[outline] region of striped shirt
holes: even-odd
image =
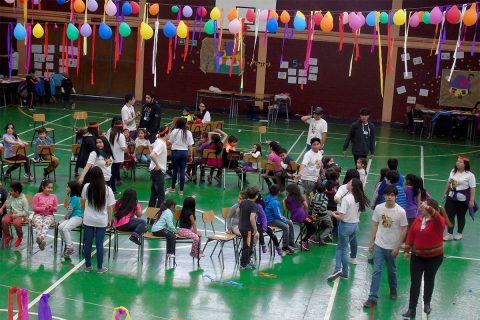
[[[316,215],[323,216],[327,214],[328,197],[324,194],[326,193],[319,193],[317,192],[311,200],[309,209],[310,213]]]

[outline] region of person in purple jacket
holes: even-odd
[[[256,220],[257,224],[257,229],[259,234],[259,238],[260,244],[262,248],[262,252],[265,253],[267,252],[267,246],[265,245],[264,232],[269,236],[273,243],[279,256],[284,256],[285,254],[280,246],[278,239],[271,228],[268,226],[267,219],[264,209],[265,204],[260,194],[256,201],[258,209]]]

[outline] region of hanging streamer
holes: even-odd
[[[119,33],[118,22],[117,24],[115,34],[115,41],[114,56],[114,72],[116,72],[117,63],[119,59],[119,44],[120,42],[119,37]]]
[[[356,63],[358,61],[360,57],[360,53],[359,48],[358,38],[357,34],[361,33],[360,32],[359,28],[358,30],[352,32],[353,34],[354,41],[355,53],[355,57],[354,59]]]
[[[478,19],[475,25],[473,40],[472,39],[471,53],[472,58],[474,55],[475,46],[476,42],[476,35],[477,33]]]
[[[391,66],[391,53],[393,48],[392,47],[392,37],[391,39],[392,32],[391,27],[392,29],[391,18],[391,13],[390,11],[388,15],[387,30],[387,67],[386,74],[388,75],[390,74]]]
[[[440,66],[441,55],[443,43],[445,43],[446,39],[446,33],[447,25],[448,24],[444,23],[445,19],[445,15],[444,15],[442,24],[443,26],[443,34],[439,42],[439,44],[437,52],[436,71],[436,77],[434,78],[438,79],[439,76]]]
[[[460,46],[461,32],[463,24],[463,17],[465,13],[467,4],[463,4],[462,7],[461,15],[459,25],[459,32],[456,45],[455,48],[454,55],[454,59],[450,72],[448,79],[448,82],[450,82],[453,72],[454,71],[457,59],[457,53],[458,49]]]
[[[47,61],[47,58],[49,54],[48,45],[49,45],[48,28],[48,22],[45,23],[45,28],[44,45],[44,53],[45,61]],[[49,78],[49,71],[48,64],[46,64],[46,79],[48,82]]]
[[[313,36],[314,24],[313,17],[313,13],[312,11],[310,16],[308,16],[308,35],[307,46],[304,64],[304,70],[308,72],[311,48],[312,46]]]
[[[138,23],[137,34],[137,38],[136,57],[136,70],[135,74],[137,77],[139,66],[139,60],[141,49],[142,37],[140,32],[141,28],[141,22]]]
[[[372,37],[372,41],[370,49],[370,53],[373,54],[375,50],[376,42],[376,35],[377,29],[376,31],[376,27],[375,25],[373,30]]]
[[[263,40],[263,46],[265,47],[267,44],[268,35],[268,31],[266,27],[265,28]],[[267,17],[267,22],[270,18],[271,12],[271,10],[268,10]]]
[[[21,289],[22,310],[22,313],[18,315],[18,319],[25,320],[29,320],[28,303],[29,303],[28,294],[28,290],[26,289]]]
[[[341,52],[343,48],[344,38],[344,28],[343,19],[343,15],[341,12],[339,15],[339,47],[338,51]]]
[[[259,14],[260,10],[257,9],[255,25],[255,34],[253,48],[252,59],[251,63],[252,65],[255,57],[255,53],[256,45],[258,37],[259,29]]]
[[[87,37],[83,37],[83,55],[86,56],[87,54],[87,50],[88,46]],[[87,24],[88,22],[87,11],[88,13],[88,8],[85,8],[84,20],[84,24]],[[81,51],[78,51],[78,55],[79,53]],[[87,4],[88,2],[88,0],[87,0]]]
[[[167,75],[170,74],[172,67],[172,45],[173,39],[171,38],[169,38],[169,47],[168,58],[167,71]]]
[[[435,28],[435,33],[433,39],[431,48],[430,52],[430,56],[434,55],[433,54],[433,50],[436,44],[437,38],[439,27],[438,23]]]
[[[94,64],[95,46],[95,42],[97,25],[95,23],[93,27],[92,38],[92,51],[91,68],[91,84],[93,87],[94,83]]]
[[[231,62],[229,68],[229,76],[231,77],[233,72],[233,68],[236,61],[236,57],[238,48],[239,37],[238,34],[236,34],[234,40],[234,49],[232,53]]]
[[[8,61],[9,74],[9,78],[13,77],[12,76],[13,59],[12,58],[12,45],[11,41],[13,34],[13,23],[8,23],[7,40]]]
[[[218,41],[217,36],[217,20],[215,20],[214,23],[215,32],[214,33],[214,44],[215,62],[216,72],[219,72],[220,70],[220,59],[219,52],[217,44]]]
[[[50,306],[48,300],[50,298],[50,294],[42,294],[42,295],[39,302],[38,311],[38,320],[50,320],[52,319],[52,315]]]
[[[243,59],[243,49],[245,24],[245,20],[246,19],[242,18],[240,20],[242,27],[240,31],[240,39],[239,48],[240,56],[239,67],[239,71],[243,76],[243,66],[244,68]],[[241,86],[241,89],[243,89],[243,83]]]
[[[156,63],[157,58],[158,40],[158,35],[159,25],[158,16],[155,22],[154,37],[152,52],[152,73],[153,77],[154,87],[156,87],[157,81],[157,76],[156,72],[157,68]]]
[[[282,48],[280,60],[280,66],[283,62],[283,55],[285,43],[288,31],[289,26],[288,23],[286,23],[284,29],[284,33],[282,43]]]
[[[185,62],[188,55],[188,51],[189,47],[190,38],[188,26],[188,21],[185,21],[186,26],[187,30],[187,35],[186,35],[184,51],[183,57],[183,61]]]
[[[436,55],[438,55],[440,44],[442,40],[444,28],[445,26],[445,20],[446,12],[444,11],[442,15],[442,20],[440,30],[439,36],[439,40],[438,40],[436,49],[435,54]]]
[[[77,47],[78,51],[77,52],[76,63],[77,61],[76,68],[76,74],[78,78],[80,67],[81,58],[80,60],[81,54],[80,56],[82,41],[81,37],[78,37],[77,42]],[[80,29],[80,24],[79,27]]]
[[[192,46],[190,48],[190,53],[192,53],[194,46],[195,37],[197,25],[198,9],[201,7],[197,7],[197,10],[195,10],[194,24],[193,28],[192,41]]]
[[[27,23],[27,28],[26,47],[26,53],[25,70],[26,72],[24,73],[28,74],[30,66],[31,58],[31,52],[32,32],[32,25],[31,23]]]
[[[408,72],[408,66],[406,57],[407,55],[407,41],[409,30],[409,23],[412,13],[411,11],[408,16],[408,19],[405,24],[404,31],[404,58],[405,56],[404,63],[404,74],[406,75]]]
[[[14,314],[14,305],[13,307],[14,301],[14,295],[16,294],[17,299],[18,319],[22,319],[22,310],[21,291],[19,288],[15,287],[11,287],[9,290],[8,297],[8,312],[7,316],[8,320],[13,320]],[[28,309],[26,311],[28,314]]]
[[[65,22],[62,34],[62,72],[65,73],[67,64],[66,63],[66,58],[68,58],[67,46],[66,43],[66,29],[67,25]]]
[[[376,21],[377,37],[378,45],[379,63],[380,83],[380,88],[381,96],[383,99],[384,93],[384,85],[383,66],[382,51],[381,38],[379,25],[379,21]]]
[[[224,12],[223,7],[221,10],[220,25],[219,39],[218,46],[218,52],[220,52],[221,48],[223,35],[224,19]]]
[[[178,36],[176,32],[175,36],[174,51],[173,56],[173,60],[177,59],[176,58],[176,51],[178,40]],[[179,6],[179,10],[177,16],[177,28],[179,24],[181,18],[182,8],[183,7]]]

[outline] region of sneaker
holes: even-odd
[[[364,308],[371,308],[376,306],[377,304],[377,302],[373,300],[369,299],[368,300],[364,302],[363,307]]]
[[[340,275],[340,278],[343,280],[348,280],[349,279],[348,275],[347,275],[343,273]]]
[[[267,246],[266,245],[262,245],[261,247],[262,251],[262,253],[267,253]]]
[[[166,191],[166,193],[175,193],[175,189],[172,188],[168,188]]]
[[[402,313],[402,317],[407,318],[415,318],[416,314],[416,310],[414,309],[408,309],[403,315]]]
[[[276,250],[278,255],[283,257],[284,255],[285,257],[285,252],[283,251],[281,247],[276,247]]]
[[[3,247],[9,246],[8,245],[13,238],[12,236],[9,236],[5,237],[5,238],[3,242]]]
[[[27,180],[28,178],[28,181],[32,181],[32,176],[33,178],[32,174],[29,173],[25,173],[24,176]]]
[[[358,263],[357,259],[355,258],[349,258],[349,263],[353,265],[357,265]]]
[[[129,238],[129,240],[133,242],[138,245],[141,245],[141,243],[139,235],[135,232],[133,232]]]
[[[397,289],[395,288],[391,288],[390,291],[390,299],[395,300],[397,299]]]
[[[169,259],[174,259],[175,257],[175,255],[173,254],[167,254],[166,258]]]
[[[180,191],[178,192],[179,196],[183,196],[184,195],[184,191]]]
[[[15,241],[14,246],[15,247],[19,247],[22,242],[23,238],[19,238]]]
[[[106,267],[102,267],[102,268],[97,270],[97,273],[100,274],[106,273],[108,270],[108,268]]]
[[[45,240],[42,239],[40,243],[39,244],[40,251],[41,249],[42,251],[45,250],[46,243]]]
[[[443,241],[450,241],[454,239],[454,238],[453,234],[447,233],[447,235],[445,235],[443,239],[445,240]]]
[[[38,237],[36,238],[36,242],[39,246],[42,240],[40,237]]]
[[[342,271],[338,270],[340,271],[335,272],[326,279],[329,281],[334,281],[342,275]]]
[[[256,267],[250,264],[245,265],[247,266],[240,266],[240,270],[254,270],[255,268]]]
[[[91,270],[92,272],[92,267],[91,266],[89,267],[85,267],[84,272],[89,273]]]
[[[457,233],[453,236],[454,240],[461,240],[463,238],[462,233]]]
[[[431,308],[430,303],[425,303],[424,306],[424,311],[426,314],[430,314],[432,309]]]
[[[308,244],[308,242],[301,241],[301,248],[306,251],[310,251]]]
[[[68,257],[72,255],[73,255],[74,251],[73,247],[66,247],[64,251],[64,257]]]
[[[286,248],[282,248],[282,251],[287,255],[291,255],[296,254],[294,253],[296,252],[288,247],[284,247]]]
[[[297,247],[289,245],[288,247],[291,251],[295,252],[299,250]]]
[[[308,240],[309,243],[318,244],[321,242],[315,240],[314,236],[311,236]]]

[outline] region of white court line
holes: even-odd
[[[334,283],[327,307],[326,312],[324,318],[324,320],[329,320],[333,309],[334,299],[335,301],[336,293],[337,293],[340,280],[340,278],[337,278]]]
[[[289,155],[290,153],[293,149],[294,147],[298,142],[305,132],[306,131],[302,131],[300,135],[298,137],[294,143],[290,148],[288,151]]]
[[[422,317],[421,315],[422,320],[427,320],[428,316],[424,311],[424,302],[423,298],[424,292],[424,280],[422,275],[421,288],[421,292],[419,297],[421,298],[421,311]],[[424,177],[424,152],[423,145],[421,145],[420,148],[420,173],[421,177],[425,182]]]
[[[303,156],[306,150],[306,148],[304,148],[301,153],[300,153],[295,161],[296,162],[298,163],[299,159]]]
[[[45,121],[44,126],[46,126],[46,125],[54,123],[68,116],[70,116],[70,114],[66,114],[68,115],[63,116],[52,121],[46,122]],[[25,133],[29,132],[35,129],[35,127],[34,127],[32,128],[31,128],[25,131],[18,133],[17,134],[17,135],[21,135]]]
[[[214,215],[214,218],[218,220],[224,224],[225,224],[225,221],[221,218],[217,217],[219,216]],[[143,200],[138,200],[138,202],[143,203],[149,203],[149,201]],[[203,214],[205,211],[198,209],[194,210],[196,211]],[[178,207],[182,207],[181,205],[177,205]]]

